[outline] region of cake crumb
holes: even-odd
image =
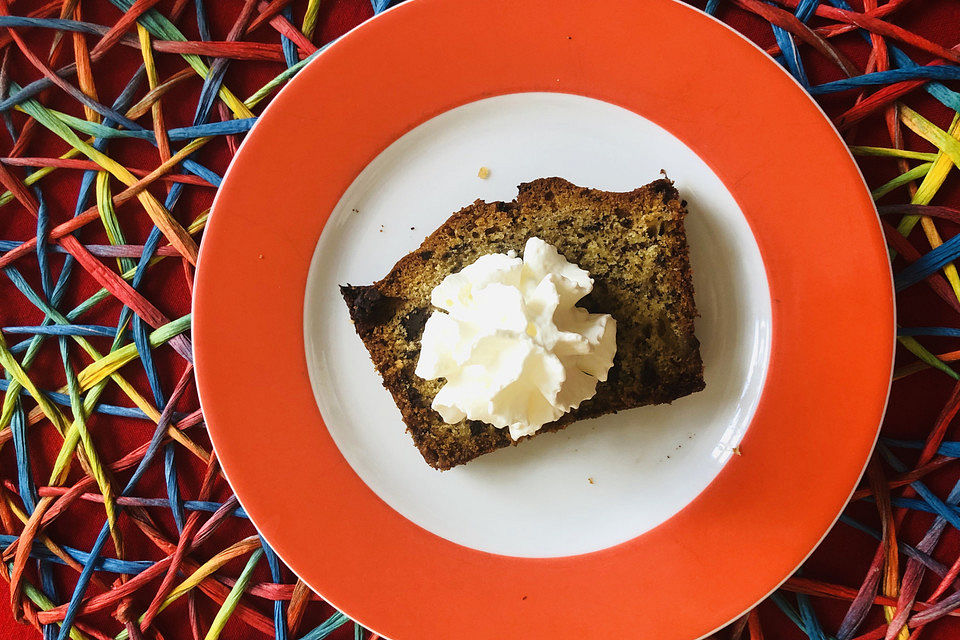
[[[482,179],[486,179],[490,177],[491,172],[488,167],[482,166],[477,173],[478,177]]]
[[[412,225],[410,228],[411,231],[414,231],[415,229],[414,225],[413,227]]]
[[[588,481],[591,485],[596,484],[594,478],[592,477],[588,477]]]
[[[740,446],[735,446],[731,449],[733,453],[738,456],[742,456],[742,452]]]
[[[359,213],[359,210],[357,208],[353,208],[350,210],[354,213]]]

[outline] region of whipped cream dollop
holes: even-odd
[[[595,395],[598,381],[605,381],[616,351],[616,322],[610,314],[593,314],[575,304],[593,290],[593,280],[585,270],[567,261],[553,246],[534,236],[525,245],[522,259],[514,252],[484,255],[457,273],[450,274],[432,290],[431,301],[436,308],[425,324],[416,375],[426,379],[446,379],[431,405],[448,424],[466,419],[487,422],[499,428],[508,428],[513,440],[533,433]]]

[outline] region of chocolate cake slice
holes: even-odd
[[[430,294],[443,278],[473,263],[480,256],[514,250],[521,255],[527,239],[534,235],[555,246],[564,258],[588,271],[595,281],[593,291],[578,303],[590,312],[611,314],[617,322],[617,352],[607,380],[598,384],[596,395],[535,434],[562,429],[574,421],[650,404],[668,403],[704,388],[703,369],[694,327],[696,311],[684,224],[685,207],[671,181],[663,178],[630,192],[610,192],[578,187],[560,178],[544,178],[520,185],[518,197],[512,202],[484,202],[479,200],[451,216],[414,251],[402,258],[382,280],[367,286],[340,287],[356,329],[385,385],[393,396],[417,448],[429,465],[442,471],[513,443],[508,431],[472,419],[448,425],[430,405],[444,380],[424,380],[415,375],[423,326],[431,313]]]

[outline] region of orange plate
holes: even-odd
[[[196,353],[199,390],[212,439],[231,484],[258,529],[296,573],[342,611],[390,638],[540,638],[639,637],[686,640],[702,636],[740,614],[793,572],[834,522],[860,476],[876,438],[889,387],[894,337],[894,306],[889,266],[873,203],[843,142],[812,100],[776,64],[740,35],[693,9],[669,0],[491,0],[481,3],[411,0],[351,32],[304,69],[265,111],[229,170],[205,235],[196,290]],[[643,535],[603,551],[558,558],[516,558],[471,550],[422,530],[386,505],[355,475],[325,428],[308,379],[303,333],[303,305],[308,267],[329,213],[364,166],[398,137],[439,113],[480,98],[525,91],[559,91],[597,98],[629,109],[663,126],[706,160],[735,197],[755,234],[767,270],[773,313],[773,342],[766,385],[742,449],[700,495],[675,516]]]

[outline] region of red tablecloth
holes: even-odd
[[[885,425],[886,433],[900,437],[923,438],[952,388],[945,376],[927,371],[895,384]],[[805,566],[806,574],[857,588],[876,548],[872,539],[839,524]],[[960,3],[950,0],[920,1],[897,13],[895,22],[948,47],[956,45],[960,32]],[[161,264],[145,286],[146,296],[171,318],[189,311],[189,292],[178,275],[179,264]],[[314,42],[326,42],[373,14],[367,0],[330,0],[321,3],[320,26]],[[953,321],[945,305],[920,286],[901,294],[898,309],[902,325],[940,325]],[[101,101],[110,104],[135,68],[135,58],[117,54],[93,66]],[[71,215],[80,172],[45,178],[45,191],[55,221],[63,221]],[[0,326],[35,324],[42,318],[35,308],[28,307],[6,278],[0,278]],[[139,421],[124,421],[97,441],[105,457],[112,459],[148,437],[151,429]],[[102,523],[102,509],[91,506],[89,521],[79,516],[57,523],[52,532],[79,548],[89,547]],[[720,16],[763,47],[774,44],[769,24],[721,2]],[[226,83],[244,97],[278,72],[277,63],[243,64],[244,73],[228,72]],[[0,239],[27,239],[34,233],[31,219],[10,205],[0,211]],[[803,634],[770,604],[760,608],[764,628],[769,638],[803,638]],[[223,39],[241,3],[207,2],[214,39]],[[64,383],[55,350],[48,353],[33,369],[36,381],[51,389]],[[943,128],[949,123],[951,114],[919,91],[906,100]],[[859,127],[856,143],[888,146],[883,120],[875,116]],[[120,13],[106,2],[87,0],[81,3],[86,21],[112,24]],[[37,632],[15,623],[6,604],[0,604],[0,636],[7,639],[34,638]],[[893,162],[866,159],[862,163],[869,185],[876,186],[895,176]],[[163,103],[169,127],[190,124],[194,102],[167,102]],[[836,70],[805,48],[804,60],[814,82],[836,79]],[[159,363],[165,388],[171,390],[183,369],[183,361],[166,353]],[[213,192],[209,189],[189,195],[180,206],[185,221],[210,203]],[[828,629],[835,629],[847,604],[817,600],[817,609]],[[949,565],[960,551],[957,532],[950,530],[934,555]],[[203,163],[222,174],[229,156],[222,145],[200,152]],[[39,74],[17,55],[10,59],[10,75],[22,85]],[[145,144],[137,153],[121,158],[131,167],[155,167],[155,150]],[[930,478],[930,485],[942,493],[957,479],[956,465],[951,465]],[[931,518],[912,514],[903,531],[914,544],[929,524]],[[37,454],[51,461],[60,443],[48,435],[30,441]],[[960,624],[949,619],[931,626],[928,638],[958,637]],[[954,179],[942,190],[936,203],[960,207],[960,181]],[[152,473],[142,483],[137,495],[165,496],[161,475]],[[127,557],[157,558],[157,551],[149,544],[131,536]],[[830,116],[850,106],[854,96],[845,94],[821,100]],[[117,318],[117,304],[109,304],[88,319],[90,324],[113,324]],[[862,68],[865,64],[865,49],[849,39],[839,47]],[[80,284],[68,297],[74,304],[97,289],[89,278],[77,278]],[[44,142],[23,155],[59,155],[66,147],[48,142]],[[73,102],[55,91],[44,102],[80,115]],[[223,637],[257,637],[249,628],[232,620]],[[162,627],[165,638],[189,638],[189,629],[171,627],[168,617]],[[11,11],[22,16],[43,2],[20,0]],[[30,281],[37,286],[35,263],[31,257],[20,265]],[[190,9],[180,22],[189,37],[195,36],[195,22]],[[2,469],[13,469],[12,447],[0,451]],[[202,469],[181,478],[184,486],[197,487]],[[265,42],[276,42],[276,32],[264,26],[256,34]],[[11,140],[0,132],[0,157],[9,155]],[[857,511],[868,523],[876,520],[870,504]],[[925,340],[933,348],[957,348],[948,340]],[[143,241],[147,226],[131,232],[131,242]],[[352,627],[343,627],[334,637],[352,638]],[[195,396],[183,401],[185,411],[198,407]],[[38,43],[49,39],[49,33],[29,33]],[[929,59],[928,55],[911,51],[920,63]],[[0,589],[1,597],[8,598],[6,583]],[[82,237],[86,243],[99,240],[92,235]],[[830,229],[813,229],[812,233],[830,233]],[[120,400],[109,391],[106,400]],[[944,226],[946,236],[957,230]],[[144,390],[145,380],[133,379]]]

